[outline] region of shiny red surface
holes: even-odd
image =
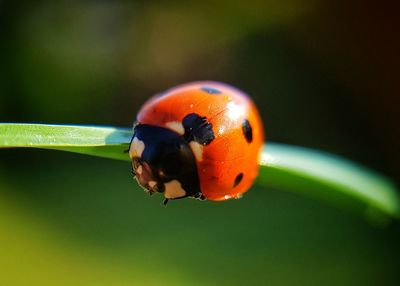
[[[258,174],[258,160],[264,138],[262,122],[256,107],[249,97],[239,90],[226,84],[211,82],[195,82],[176,87],[150,99],[138,113],[137,120],[139,124],[150,124],[168,128],[165,123],[172,122],[181,122],[188,113],[195,113],[207,117],[208,122],[212,124],[215,138],[209,145],[203,147],[203,159],[197,162],[198,173],[200,180],[200,188],[205,197],[210,200],[224,200],[239,197],[250,188]],[[252,127],[253,139],[251,143],[247,142],[242,129],[242,124],[246,118]],[[203,87],[213,88],[222,92],[218,94],[211,94],[204,91]],[[239,184],[234,187],[235,177],[242,172],[244,177]]]

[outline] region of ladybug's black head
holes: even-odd
[[[166,128],[144,124],[137,124],[134,129],[134,133],[129,150],[129,154],[132,160],[132,166],[133,172],[139,184],[152,195],[155,192],[163,193],[166,199],[176,199],[186,197],[201,197],[196,161],[191,149],[184,137],[173,131]]]

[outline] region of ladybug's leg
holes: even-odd
[[[139,124],[136,122],[134,122],[133,127],[133,136],[131,138],[128,149],[124,150],[123,153],[129,153],[131,146],[133,140],[135,136],[135,127]]]
[[[192,198],[197,199],[202,201],[206,200],[206,197],[200,192],[197,193],[192,196]]]

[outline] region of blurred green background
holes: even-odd
[[[398,14],[394,7],[369,1],[337,1],[333,4],[319,0],[249,1],[180,1],[161,2],[139,1],[62,1],[57,4],[49,1],[0,1],[0,122],[26,122],[130,126],[140,105],[151,95],[180,83],[196,80],[216,80],[230,83],[248,92],[258,104],[264,120],[268,140],[317,148],[344,156],[369,166],[398,182],[400,153],[399,102],[400,87],[398,80],[399,55]],[[190,200],[171,202],[167,208],[161,207],[161,196],[148,198],[131,177],[129,163],[65,153],[39,150],[0,150],[0,285],[398,285],[398,267],[400,232],[399,224],[395,222],[385,228],[375,227],[359,217],[326,204],[277,190],[254,187],[243,199],[224,203],[201,202]]]

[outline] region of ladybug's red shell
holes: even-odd
[[[195,156],[201,191],[205,198],[215,201],[241,197],[251,186],[258,173],[258,160],[264,139],[262,123],[258,112],[254,104],[247,95],[235,88],[225,84],[213,82],[194,82],[171,89],[160,95],[154,97],[147,102],[138,113],[137,120],[138,124],[146,124],[171,129],[179,133],[184,132],[180,124],[187,115],[194,113],[206,118],[207,123],[211,124],[214,139],[206,144],[190,144]]]

